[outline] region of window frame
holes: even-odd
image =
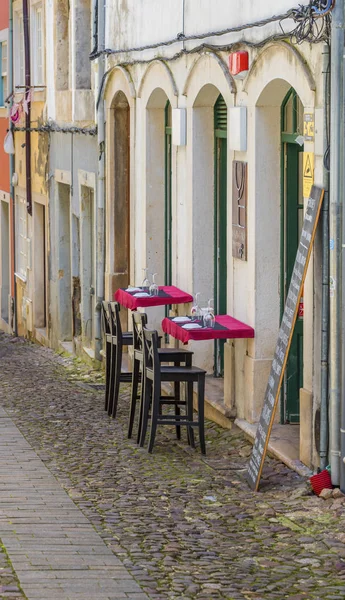
[[[26,201],[21,195],[16,195],[16,205],[17,209],[16,213],[17,231],[17,243],[16,270],[16,274],[20,276],[21,278],[26,280],[27,276],[28,260],[29,256],[28,255],[28,217]]]
[[[31,44],[31,62],[32,82],[36,87],[44,86],[46,81],[45,72],[45,43],[44,20],[44,7],[42,1],[40,0],[32,3],[31,7],[30,22]],[[39,45],[39,31],[40,33],[40,48]],[[40,28],[37,26],[40,22]],[[40,58],[40,66],[39,64],[39,60]]]

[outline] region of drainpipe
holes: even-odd
[[[323,176],[324,196],[322,208],[322,281],[321,334],[321,392],[320,415],[320,466],[323,471],[328,464],[328,376],[329,328],[329,169],[329,165],[324,164],[324,172]],[[329,76],[330,60],[329,45],[325,44],[323,50],[323,98],[324,114],[323,133],[324,163],[326,162],[328,150],[329,114]]]
[[[105,151],[105,120],[104,99],[100,93],[97,108],[98,146],[98,158],[99,156],[98,169],[97,200],[97,211],[96,220],[97,226],[96,261],[96,296],[95,319],[95,359],[101,361],[102,338],[101,323],[101,308],[104,297],[105,247]],[[98,0],[98,51],[105,50],[105,4],[104,0]],[[105,69],[105,59],[103,53],[98,59],[98,89],[103,84],[103,80]]]
[[[27,209],[28,213],[32,216],[32,197],[31,174],[31,135],[30,131],[31,121],[31,103],[28,103],[25,121],[25,125],[26,129],[25,136],[26,162],[26,187]],[[31,86],[30,48],[30,28],[29,19],[28,0],[23,0],[23,20],[24,42],[25,64],[25,94],[30,90]]]
[[[10,153],[10,195],[12,202],[12,249],[13,255],[12,259],[13,269],[13,273],[11,273],[11,287],[13,284],[13,304],[12,309],[13,323],[13,327],[12,327],[14,335],[17,336],[18,332],[17,327],[17,315],[16,311],[17,303],[17,295],[15,278],[16,266],[16,236],[15,225],[16,221],[15,208],[15,195],[13,182],[12,182],[15,169],[15,155]],[[13,5],[12,0],[9,0],[9,28],[8,51],[9,57],[8,80],[9,85],[8,90],[11,96],[10,105],[13,106],[13,98],[12,94],[14,89],[13,80]],[[9,120],[9,127],[13,134],[13,124],[11,120]]]
[[[331,121],[330,144],[330,193],[329,197],[330,205],[330,352],[329,356],[330,372],[329,407],[329,417],[330,421],[329,432],[329,452],[332,480],[333,485],[339,485],[340,475],[340,426],[341,372],[341,309],[342,283],[341,258],[342,248],[341,244],[342,222],[344,140],[343,87],[344,18],[344,0],[337,0],[332,15],[331,40],[331,96],[330,107]]]
[[[340,488],[343,493],[345,492],[345,315],[345,253],[345,207],[344,186],[342,199],[343,203],[342,242],[342,384],[340,434],[341,443],[340,444],[341,453],[340,470]],[[345,94],[345,78],[344,69],[345,65],[344,44],[344,28],[343,30],[342,45],[342,59],[343,85],[342,89],[343,93],[342,102],[344,102]],[[345,4],[343,0],[343,28],[345,25]],[[342,171],[343,179],[343,184],[345,187],[344,178],[344,170]],[[342,132],[342,138],[344,138],[344,129]],[[344,162],[342,162],[342,166],[344,169]]]

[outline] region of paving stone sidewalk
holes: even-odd
[[[2,335],[0,339],[0,402],[33,450],[93,526],[114,556],[136,581],[149,599],[230,599],[345,599],[345,515],[343,498],[324,501],[312,495],[306,480],[271,458],[266,461],[260,494],[251,493],[245,481],[245,468],[251,447],[237,428],[227,431],[207,422],[207,458],[189,449],[184,438],[178,443],[171,428],[159,432],[152,456],[125,437],[130,387],[122,386],[118,419],[114,422],[103,412],[103,392],[89,390],[71,362],[62,360],[50,350]],[[10,546],[9,533],[0,524],[0,535],[23,587],[21,571]],[[91,594],[92,600],[100,600],[101,596]],[[39,587],[41,574],[33,582]],[[77,375],[84,384],[73,380]],[[129,592],[129,598],[139,598]],[[90,382],[95,375],[89,372]]]

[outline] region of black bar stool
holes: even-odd
[[[143,330],[147,323],[147,314],[136,311],[132,312],[133,334],[133,344],[134,348],[133,357],[132,388],[128,430],[128,438],[131,438],[132,434],[137,402],[138,398],[140,399],[139,423],[137,437],[137,441],[139,444],[141,427],[143,406],[144,390],[144,379],[142,378],[143,362]],[[180,348],[160,348],[160,338],[158,338],[158,354],[160,363],[173,363],[176,367],[183,363],[187,366],[191,366],[193,352]],[[175,409],[176,414],[180,414],[180,386],[179,382],[175,382],[174,387]],[[180,439],[180,426],[176,425],[177,438]],[[141,380],[141,389],[140,396],[138,396],[138,386]]]
[[[201,452],[206,455],[204,428],[204,414],[205,370],[191,366],[162,366],[158,355],[158,332],[143,328],[143,362],[144,396],[140,446],[144,445],[148,423],[150,406],[151,406],[151,427],[148,451],[152,453],[156,433],[157,425],[187,425],[188,437],[191,446],[195,448],[193,427],[198,427]],[[162,407],[169,403],[175,404],[175,398],[169,402],[169,397],[161,396],[161,382],[183,382],[187,383],[186,415],[174,414],[176,415],[162,414]],[[194,421],[193,412],[193,382],[198,384],[198,419]]]
[[[132,373],[122,372],[122,363],[123,345],[133,345],[133,336],[132,332],[122,332],[120,317],[120,306],[118,302],[110,302],[102,301],[102,313],[103,329],[105,334],[106,346],[106,380],[105,403],[105,409],[114,419],[116,415],[119,393],[120,382],[131,382],[132,378]]]

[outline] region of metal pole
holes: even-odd
[[[340,467],[340,488],[343,493],[345,492],[345,315],[345,254],[344,256],[345,248],[345,206],[344,187],[342,196],[343,208],[342,237],[342,373],[341,406],[340,435],[341,456]],[[345,64],[344,59],[344,36],[343,38],[342,54],[343,80],[343,93],[342,102],[344,102],[345,94],[345,79],[344,68]],[[344,186],[344,155],[343,157],[342,166],[343,170],[341,171]],[[343,24],[345,23],[345,15],[343,11]],[[342,113],[344,116],[344,107],[342,103]],[[345,11],[345,3],[342,10]]]
[[[104,99],[101,91],[97,108],[98,146],[98,154],[99,158],[98,169],[97,200],[97,213],[96,217],[97,229],[96,260],[96,296],[95,319],[95,356],[96,360],[101,360],[102,339],[101,322],[101,312],[102,302],[104,298],[105,246],[105,173],[105,120]],[[105,0],[98,0],[98,51],[105,49]],[[105,59],[103,53],[98,59],[98,89],[101,90],[105,69]]]
[[[13,322],[12,329],[15,336],[18,334],[17,323],[17,294],[15,278],[16,266],[16,239],[15,230],[16,226],[15,203],[15,193],[12,180],[15,169],[15,155],[10,154],[10,195],[12,203],[12,242],[11,246],[13,254],[12,259],[13,271],[11,274],[12,281],[11,282],[11,288],[13,285],[13,303],[12,310]],[[9,0],[9,38],[8,42],[9,56],[8,81],[9,85],[8,90],[11,95],[14,89],[13,74],[13,4],[12,0]],[[10,119],[10,128],[13,134],[13,124]],[[13,96],[11,96],[10,105],[13,106]]]
[[[332,15],[331,42],[331,106],[330,167],[330,304],[330,352],[329,356],[330,368],[330,384],[329,395],[330,443],[329,450],[332,480],[333,485],[339,485],[340,477],[340,426],[341,370],[341,300],[342,290],[341,251],[343,178],[344,144],[343,80],[344,24],[344,0],[337,0]]]
[[[28,102],[25,120],[25,125],[26,129],[25,136],[26,164],[26,198],[27,210],[30,215],[32,215],[32,195],[31,172],[31,134],[30,130],[31,122],[31,102]],[[30,28],[29,19],[28,0],[23,0],[23,20],[24,42],[25,64],[25,96],[31,88],[31,73],[30,50]]]
[[[321,321],[322,325],[321,338],[321,392],[320,415],[320,466],[322,470],[325,469],[328,463],[328,370],[329,366],[328,362],[329,344],[329,165],[327,164],[329,148],[329,80],[330,58],[329,45],[325,43],[323,51],[323,80],[324,92],[323,96],[324,116],[324,170],[323,183],[325,191],[322,208],[322,296]]]

